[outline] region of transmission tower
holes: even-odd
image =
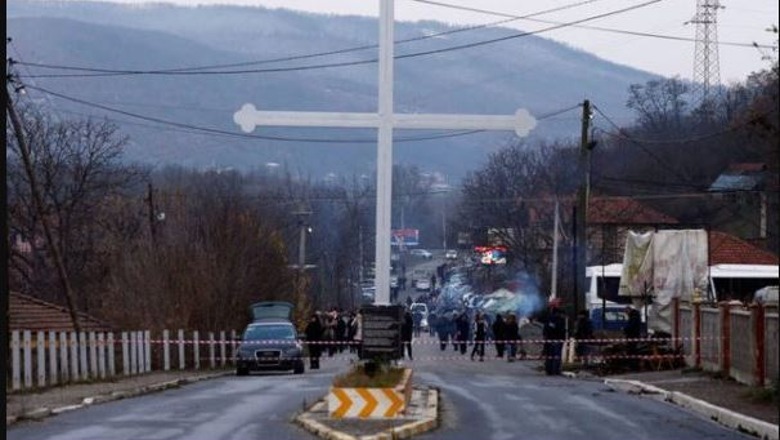
[[[696,14],[688,23],[696,24],[695,50],[693,76],[693,88],[692,93],[695,104],[702,105],[709,103],[713,92],[720,84],[718,48],[717,27],[717,10],[724,8],[718,0],[696,0]]]

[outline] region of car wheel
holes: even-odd
[[[303,362],[296,364],[294,368],[294,374],[303,374],[304,372],[304,366]]]
[[[236,375],[239,376],[247,376],[249,373],[249,371],[247,367],[237,367],[236,370]]]

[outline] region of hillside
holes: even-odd
[[[376,48],[293,61],[262,63],[256,61],[370,45],[376,42],[376,20],[360,17],[329,16],[253,7],[216,6],[187,8],[168,5],[129,6],[109,3],[18,1],[7,4],[7,34],[14,41],[10,55],[24,62],[125,70],[153,70],[253,62],[232,69],[251,70],[361,61],[376,58]],[[624,105],[629,84],[646,82],[652,75],[606,61],[535,35],[472,48],[401,59],[396,62],[395,107],[398,112],[506,114],[525,107],[538,117],[576,104],[587,98],[623,122],[630,117]],[[260,72],[225,75],[134,75],[63,78],[26,77],[26,82],[73,97],[153,118],[240,133],[231,116],[246,101],[266,110],[372,111],[376,109],[376,63],[349,66],[278,72]],[[187,128],[166,126],[51,98],[39,101],[64,114],[97,114],[118,120],[133,142],[128,158],[153,163],[177,163],[193,167],[218,166],[252,169],[271,161],[288,165],[292,171],[319,177],[331,172],[339,174],[372,174],[375,160],[374,130],[264,128],[253,133],[269,137],[330,139],[331,143],[238,138],[212,134],[198,134]],[[455,180],[482,162],[487,154],[511,140],[509,133],[484,133],[422,141],[396,143],[395,161],[445,173]],[[517,34],[516,29],[490,28],[445,35],[397,45],[396,55],[405,55]],[[527,141],[576,138],[579,132],[579,113],[575,110],[541,121]],[[400,40],[451,31],[456,28],[433,21],[396,24],[396,38]],[[20,75],[79,73],[21,65]],[[401,131],[396,139],[437,135],[442,133]]]

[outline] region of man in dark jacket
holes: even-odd
[[[628,317],[627,323],[624,328],[624,336],[628,339],[637,339],[641,337],[641,317],[639,311],[627,305],[626,310]],[[635,371],[639,369],[638,348],[638,341],[627,341],[627,354],[629,355],[629,359],[628,363],[630,368]]]
[[[578,314],[576,325],[575,335],[574,336],[576,340],[576,355],[578,359],[582,364],[587,365],[589,353],[589,347],[588,342],[582,342],[588,340],[593,339],[593,331],[592,324],[589,317],[588,311],[582,309]]]
[[[492,326],[494,340],[498,358],[503,358],[505,346],[505,323],[503,319],[502,315],[497,313],[495,320]]]
[[[542,317],[544,343],[545,371],[547,375],[561,375],[563,342],[566,338],[565,318],[559,308],[560,302],[554,299],[549,302],[547,313]]]
[[[469,336],[469,321],[467,315],[465,311],[463,311],[456,320],[456,338],[460,345],[460,354],[465,355],[467,348],[467,343]]]
[[[474,346],[471,353],[471,360],[474,361],[475,354],[479,354],[479,361],[484,362],[485,342],[487,334],[488,326],[481,312],[476,313],[474,324]]]
[[[310,369],[319,369],[319,361],[321,350],[321,346],[317,344],[320,342],[322,336],[323,330],[320,320],[316,313],[311,316],[311,318],[305,330],[306,338],[308,345],[310,360]]]
[[[412,353],[412,347],[411,345],[413,329],[413,321],[412,314],[407,310],[404,315],[404,320],[401,327],[401,340],[402,344],[406,347],[406,352],[410,360],[413,360]]]

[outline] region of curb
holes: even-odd
[[[378,434],[370,435],[365,435],[357,437],[331,428],[307,416],[306,412],[315,411],[321,409],[320,405],[325,406],[326,404],[325,400],[320,400],[303,413],[294,418],[294,421],[311,433],[327,440],[385,440],[406,439],[418,434],[432,430],[438,426],[438,401],[439,393],[438,389],[430,388],[428,394],[423,418]]]
[[[179,387],[188,384],[232,374],[232,371],[225,371],[206,375],[183,378],[140,387],[132,390],[114,391],[110,393],[93,396],[84,398],[81,403],[54,408],[42,407],[26,412],[17,416],[6,416],[6,427],[25,420],[40,420],[44,418],[83,408],[88,406],[157,392]]]
[[[632,394],[648,394],[655,398],[681,406],[706,417],[724,426],[767,440],[779,440],[779,427],[768,422],[735,412],[692,397],[683,393],[665,390],[639,381],[618,379],[604,379],[605,385],[617,388]]]

